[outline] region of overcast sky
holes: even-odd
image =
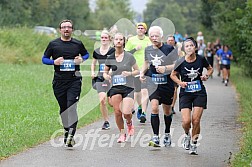
[[[135,11],[139,13],[142,13],[146,6],[146,4],[148,0],[130,0],[131,2],[131,6],[133,9]],[[95,0],[90,0],[90,8],[93,10],[95,6]]]
[[[129,0],[131,1],[131,5],[135,12],[136,11],[137,12],[142,13],[146,6],[146,4],[148,0]]]

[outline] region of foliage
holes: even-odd
[[[252,76],[252,69],[249,67],[252,62],[251,47],[252,49],[251,37],[252,17],[251,13],[252,13],[251,1],[243,0],[239,1],[235,0],[202,0],[202,6],[203,6],[201,14],[202,16],[202,24],[210,31],[216,36],[220,37],[222,44],[228,44],[233,53],[235,60],[244,68],[243,72],[248,75]],[[208,12],[209,16],[206,15]]]
[[[43,25],[47,26],[58,27],[58,23],[63,19],[71,19],[76,24],[75,28],[81,28],[83,29],[87,27],[86,21],[88,17],[90,12],[88,0],[72,0],[70,4],[68,0],[11,0],[13,1],[2,0],[0,3],[0,14],[1,18],[0,21],[0,25],[8,26],[20,26],[18,25],[24,26],[24,25],[28,26]]]
[[[156,1],[152,0],[148,2],[146,10],[144,12],[144,21],[149,25],[156,19],[160,17],[165,17],[169,19],[174,23],[176,30],[177,31],[182,34],[192,34],[198,32],[200,28],[201,28],[200,23],[198,20],[199,16],[199,10],[201,6],[200,1],[201,0],[194,0],[190,1],[184,0],[164,0]]]
[[[122,18],[126,18],[130,20],[133,20],[134,13],[130,7],[130,1],[128,0],[98,0],[97,3],[97,5],[94,12],[91,14],[91,18],[93,27],[95,30],[99,29],[101,30],[105,28],[109,29],[111,27],[120,19]]]

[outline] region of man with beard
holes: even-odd
[[[80,73],[80,64],[89,57],[89,54],[81,41],[75,39],[71,37],[73,30],[73,22],[70,20],[62,20],[59,25],[59,30],[61,34],[61,37],[54,40],[49,43],[44,53],[42,60],[43,64],[54,65],[54,76],[52,84],[55,96],[58,102],[60,109],[60,113],[62,121],[65,131],[64,138],[64,142],[67,147],[71,147],[75,144],[74,139],[74,133],[75,135],[78,120],[77,111],[77,103],[80,97],[82,81],[82,77]]]

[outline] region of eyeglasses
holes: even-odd
[[[71,26],[62,26],[61,29],[66,29],[66,28],[70,29],[74,28]]]

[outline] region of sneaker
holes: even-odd
[[[184,139],[183,140],[183,144],[182,145],[185,150],[189,150],[190,149],[190,145],[191,137],[190,135],[185,135]]]
[[[198,155],[197,150],[197,145],[195,144],[191,144],[189,154],[194,155]]]
[[[145,123],[146,121],[146,114],[144,113],[142,113],[140,117],[140,123]]]
[[[68,131],[65,131],[64,134],[64,144],[66,144],[67,139],[68,135]]]
[[[142,109],[138,108],[137,115],[137,117],[140,121],[140,117],[142,113]]]
[[[172,114],[176,114],[175,109],[174,111],[174,107],[172,107]]]
[[[135,110],[132,110],[132,114],[136,113],[135,112]]]
[[[165,146],[166,147],[171,146],[171,136],[168,132],[168,134],[165,134],[164,141],[163,142]]]
[[[102,127],[103,130],[107,130],[110,129],[110,125],[108,121],[105,121]]]
[[[228,82],[229,81],[225,80],[225,86],[228,86]]]
[[[129,136],[133,136],[134,134],[134,127],[132,123],[128,124],[127,123],[127,128],[128,126],[127,131],[127,132]]]
[[[117,143],[124,143],[126,140],[126,134],[120,134],[120,136],[117,141]]]
[[[75,141],[73,135],[68,135],[66,142],[66,147],[73,147],[75,145]]]
[[[156,147],[160,147],[159,143],[160,143],[159,141],[159,137],[157,136],[153,136],[152,140],[149,142],[149,146]]]

